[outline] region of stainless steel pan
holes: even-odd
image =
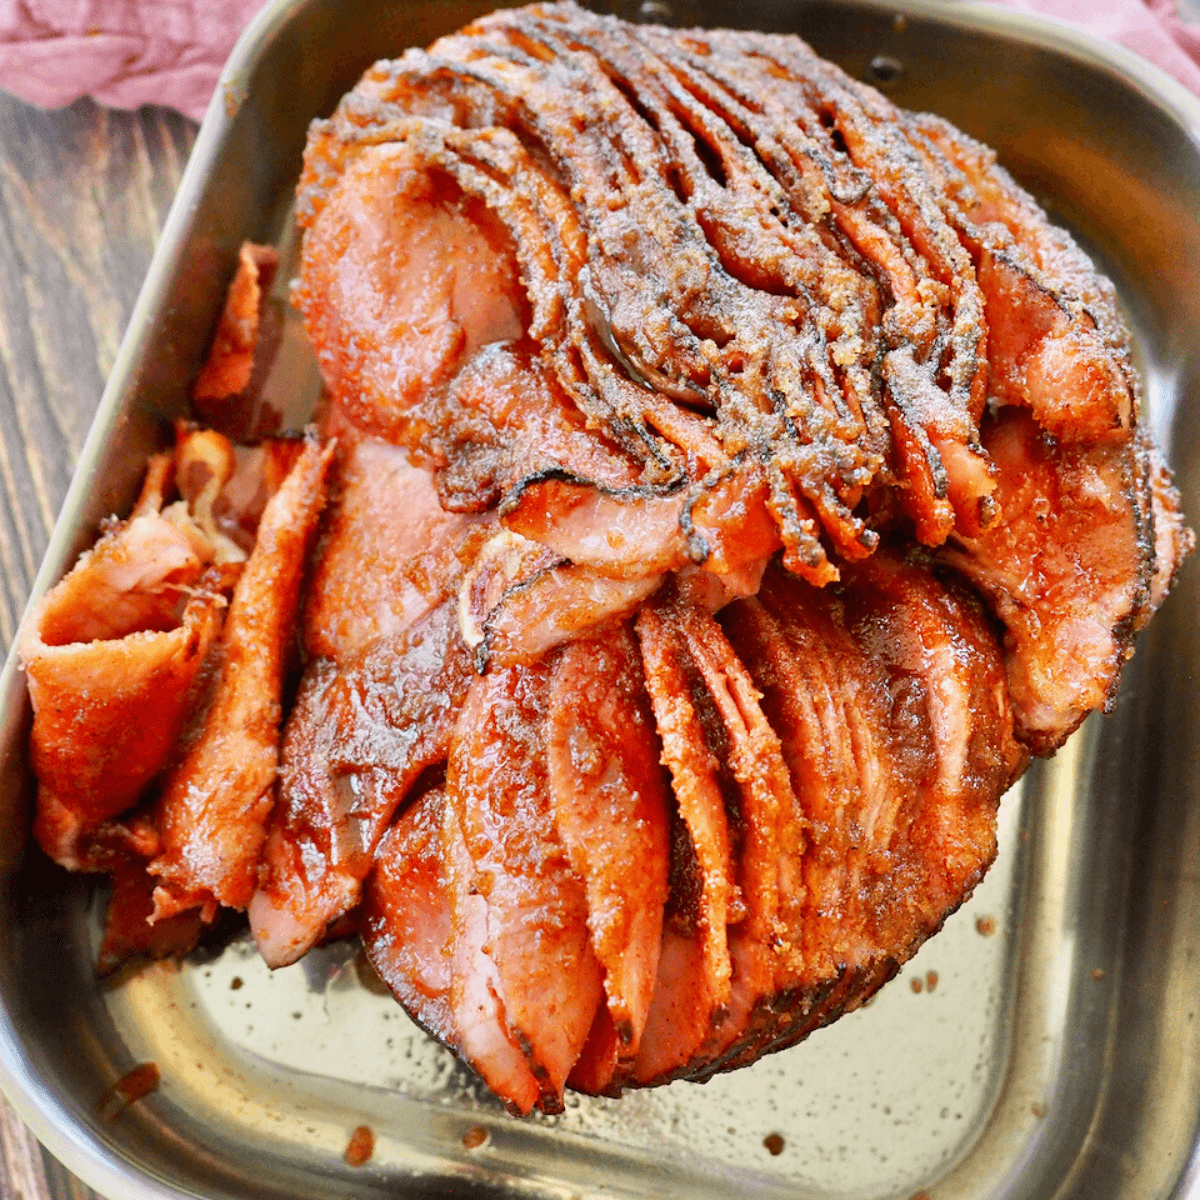
[[[101,913],[92,883],[68,877],[24,846],[30,786],[23,750],[29,717],[22,676],[11,656],[0,679],[0,1085],[40,1138],[73,1170],[112,1200],[470,1195],[723,1197],[735,1193],[856,1200],[888,1196],[1137,1198],[1200,1195],[1195,1154],[1200,1127],[1200,715],[1197,566],[1194,562],[1140,644],[1113,717],[1098,719],[1003,802],[1001,858],[975,897],[871,1005],[795,1049],[701,1088],[683,1083],[616,1102],[577,1099],[560,1118],[511,1121],[447,1053],[430,1043],[362,971],[351,946],[334,947],[270,976],[243,938],[104,988],[92,976]],[[1200,101],[1135,56],[1042,19],[971,5],[804,0],[678,2],[672,10],[655,0],[621,15],[796,31],[856,75],[882,83],[900,105],[937,111],[998,149],[1003,161],[1088,243],[1114,278],[1136,335],[1155,431],[1176,465],[1189,512],[1200,516]],[[106,514],[129,505],[147,452],[162,438],[204,353],[241,239],[290,243],[289,207],[308,120],[328,112],[371,60],[432,39],[483,12],[486,4],[285,0],[269,5],[240,43],[205,122],[34,590],[37,595],[60,576]],[[111,1121],[98,1111],[106,1089],[136,1062],[157,1062],[163,1086]],[[274,381],[300,414],[312,397],[311,366],[295,338]],[[341,1156],[357,1124],[375,1130],[375,1157],[355,1170]],[[479,1127],[487,1140],[468,1150],[463,1135]]]

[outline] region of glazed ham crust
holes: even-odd
[[[981,147],[939,119],[906,113],[820,59],[794,37],[628,25],[564,4],[498,12],[423,50],[372,67],[330,120],[313,125],[298,197],[305,238],[299,301],[331,391],[356,422],[405,446],[433,469],[445,508],[496,511],[508,529],[603,577],[649,580],[623,589],[626,616],[664,575],[692,564],[723,578],[782,549],[787,569],[819,587],[830,583],[897,525],[969,574],[1007,630],[1019,736],[1040,753],[1054,749],[1112,689],[1151,601],[1150,576],[1169,576],[1184,544],[1154,538],[1154,522],[1173,522],[1177,497],[1156,508],[1150,452],[1138,428],[1139,393],[1112,287]],[[1076,563],[1043,561],[1044,589],[1020,593],[1001,546],[1024,539],[1008,409],[1025,412],[1041,438],[1044,482],[1091,495],[1068,536],[1111,542],[1110,567],[1130,579],[1129,596],[1083,597],[1069,576]],[[1066,680],[1029,635],[1035,626],[1059,659],[1083,662],[1088,682]],[[537,656],[555,643],[543,632],[509,650],[505,633],[501,664]],[[1093,607],[1101,629],[1061,611],[1065,592]],[[425,331],[437,312],[447,342],[437,351]],[[614,594],[584,609],[606,615],[621,605]],[[424,385],[383,386],[413,370]],[[546,604],[566,604],[546,577]]]
[[[319,439],[236,448],[220,431],[179,425],[176,452],[153,459],[140,502],[42,603],[22,644],[36,711],[32,743],[40,784],[35,836],[64,865],[114,875],[104,969],[132,954],[184,953],[220,906],[246,908],[259,951],[273,968],[356,926],[375,969],[414,1019],[468,1063],[515,1114],[561,1111],[566,1088],[602,1095],[732,1070],[794,1043],[870,998],[971,893],[995,856],[998,800],[1035,754],[1051,754],[1092,710],[1111,704],[1124,662],[1194,541],[1140,413],[1139,387],[1112,288],[983,148],[938,118],[902,112],[789,37],[629,25],[564,3],[496,13],[423,50],[375,66],[309,138],[296,206],[304,233],[296,297],[327,386]],[[258,437],[254,390],[271,356],[270,251],[245,247],[196,397],[225,429]]]

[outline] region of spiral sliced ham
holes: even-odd
[[[141,502],[44,601],[23,644],[33,697],[39,840],[67,866],[112,870],[118,882],[104,955],[182,951],[217,904],[244,907],[265,960],[281,967],[356,918],[375,969],[415,1020],[467,1062],[514,1113],[561,1110],[566,1087],[598,1095],[729,1071],[796,1042],[870,998],[971,893],[995,856],[997,803],[1034,754],[1051,754],[1091,711],[1111,704],[1125,660],[1194,542],[1140,412],[1140,392],[1112,287],[982,148],[938,118],[905,113],[787,36],[633,26],[565,3],[502,11],[370,71],[310,135],[297,200],[304,245],[295,293],[327,385],[322,450],[237,449],[217,432],[181,426],[176,456],[153,461]],[[269,256],[246,251],[197,398],[249,389],[269,348],[259,326]],[[331,496],[310,565],[304,553],[320,498],[292,484],[328,471]],[[250,503],[253,454],[287,481],[267,505]],[[297,624],[304,656],[277,740],[289,641]],[[71,672],[105,678],[99,703],[70,690]],[[126,728],[152,692],[165,696],[148,721]]]

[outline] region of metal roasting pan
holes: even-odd
[[[1113,716],[1092,719],[1054,760],[1035,769],[1002,803],[1000,859],[973,898],[870,1005],[794,1049],[702,1087],[681,1083],[614,1102],[573,1098],[561,1117],[513,1121],[452,1057],[420,1033],[363,969],[351,943],[331,947],[271,976],[238,927],[182,964],[159,964],[103,986],[92,975],[104,895],[90,880],[70,878],[25,845],[31,787],[24,753],[30,710],[15,655],[0,678],[0,1085],[35,1133],[65,1164],[111,1200],[437,1196],[902,1198],[1200,1198],[1200,629],[1200,564],[1193,560],[1138,647]],[[1191,519],[1200,519],[1200,101],[1135,55],[1045,19],[980,6],[862,0],[681,0],[672,7],[650,0],[625,17],[796,31],[859,78],[883,75],[898,104],[938,112],[997,148],[1003,162],[1082,238],[1116,282],[1134,332],[1155,433],[1175,465]],[[207,346],[241,239],[274,241],[293,253],[289,209],[308,120],[327,113],[372,60],[433,39],[485,11],[488,2],[276,0],[239,42],[198,139],[35,586],[35,597],[61,576],[103,516],[129,506],[147,453],[162,442]],[[271,384],[301,418],[314,393],[313,370],[294,322]],[[136,1063],[153,1060],[163,1073],[160,1090],[109,1120],[100,1115],[105,1091]],[[358,1170],[343,1161],[348,1134],[361,1123],[375,1131],[375,1156]],[[464,1133],[485,1130],[483,1145],[467,1148]]]

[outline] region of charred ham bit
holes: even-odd
[[[278,253],[271,247],[246,242],[240,247],[235,275],[229,287],[212,346],[192,389],[192,403],[197,416],[208,426],[230,438],[244,443],[278,432],[281,416],[262,402],[263,384],[278,349],[281,330],[279,315],[267,299],[278,268]]]
[[[303,566],[325,498],[325,477],[334,447],[313,441],[308,445],[278,492],[270,499],[259,525],[255,546],[236,585],[221,642],[221,672],[202,732],[186,757],[168,776],[156,808],[163,851],[147,868],[161,880],[155,893],[157,918],[168,917],[191,907],[202,907],[210,921],[219,905],[243,909],[254,894],[259,856],[274,798],[287,635],[295,624]]]

